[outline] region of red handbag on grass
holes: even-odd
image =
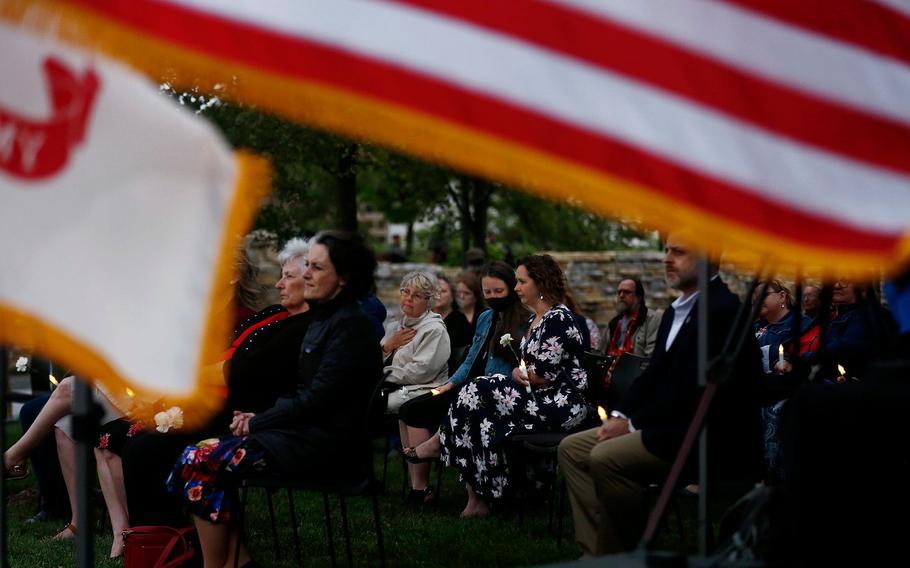
[[[136,526],[123,531],[124,539],[124,568],[175,568],[187,565],[194,558],[196,551],[193,543],[195,530],[192,526],[179,529],[167,526]]]

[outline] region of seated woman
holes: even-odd
[[[238,501],[237,489],[242,479],[264,475],[275,475],[327,479],[359,478],[370,465],[370,449],[365,423],[367,402],[381,375],[381,358],[370,321],[356,301],[371,289],[376,262],[372,253],[357,235],[327,230],[314,236],[302,276],[304,298],[310,307],[311,322],[301,345],[294,393],[279,398],[272,407],[260,412],[235,411],[230,428],[232,436],[204,440],[185,449],[168,482],[172,491],[181,493],[197,527],[205,568],[232,566],[235,539],[239,538],[237,527],[232,523]],[[250,561],[248,552],[242,547],[238,561],[241,566]]]
[[[804,331],[810,322],[809,318],[800,315],[798,311],[794,312],[789,290],[776,280],[771,280],[765,284],[759,284],[754,293],[753,302],[760,302],[758,319],[755,323],[755,333],[757,342],[763,353],[765,371],[769,373],[771,361],[777,361],[780,347],[789,342],[792,335],[794,317],[801,317],[800,329]],[[781,411],[786,400],[786,395],[771,396],[770,404],[762,408],[765,461],[765,469],[768,480],[775,479],[778,474],[780,443],[779,428]],[[760,298],[761,290],[765,291],[764,296]]]
[[[71,514],[71,519],[53,538],[57,540],[73,539],[77,533],[76,522],[77,517],[76,498],[76,447],[73,438],[71,417],[74,376],[68,376],[61,380],[39,412],[32,424],[14,444],[4,452],[4,478],[9,479],[20,479],[27,476],[28,470],[25,461],[47,436],[55,436],[58,457],[62,476],[67,490]],[[122,415],[110,401],[110,394],[100,387],[95,387],[92,394],[94,401],[102,407],[101,423],[105,424],[115,420]]]
[[[471,326],[466,317],[459,309],[454,299],[453,287],[449,279],[445,276],[440,274],[437,278],[439,290],[439,296],[432,309],[443,318],[449,337],[451,346],[453,350],[469,345],[472,338],[472,331]]]
[[[450,353],[450,340],[441,316],[431,310],[439,291],[436,278],[430,274],[419,272],[410,272],[403,277],[400,287],[400,305],[403,317],[390,325],[382,342],[383,355],[385,356],[384,381],[395,389],[388,393],[388,412],[397,413],[401,405],[408,400],[429,392],[447,380],[447,363]],[[412,503],[422,502],[430,493],[427,484],[429,464],[409,464],[408,468],[413,490],[405,502]],[[416,445],[429,438],[429,432],[418,429],[409,429],[404,423],[399,421],[399,432],[403,446]]]
[[[505,452],[507,439],[518,433],[557,431],[569,431],[582,423],[590,411],[585,396],[587,378],[583,363],[584,341],[572,314],[561,302],[565,295],[565,278],[557,263],[548,255],[534,255],[522,259],[517,270],[516,292],[521,302],[533,310],[528,332],[522,337],[519,354],[523,365],[513,368],[509,376],[502,374],[479,377],[462,388],[443,423],[438,439],[432,438],[414,450],[417,459],[440,455],[445,464],[459,469],[468,494],[468,501],[462,517],[483,516],[489,514],[489,501],[503,497],[510,489],[510,473]]]
[[[519,363],[510,349],[500,343],[499,338],[506,334],[515,337],[522,336],[529,312],[518,300],[514,290],[515,283],[514,270],[503,262],[497,261],[486,265],[481,270],[481,280],[484,297],[491,309],[485,310],[478,318],[477,329],[470,349],[465,359],[449,380],[437,388],[435,395],[426,395],[406,401],[399,410],[399,418],[402,425],[407,431],[407,437],[402,433],[405,459],[418,468],[408,467],[412,474],[412,491],[408,499],[410,504],[419,504],[433,500],[432,490],[428,487],[429,467],[426,460],[421,460],[416,457],[414,446],[429,438],[430,432],[436,432],[449,406],[457,394],[458,389],[470,379],[480,375],[507,374]],[[438,432],[436,434],[434,444],[438,444]]]
[[[278,290],[280,304],[270,306],[245,319],[235,331],[233,341],[224,355],[223,370],[227,392],[211,396],[226,396],[223,409],[204,426],[194,431],[178,430],[164,434],[151,430],[144,430],[117,442],[120,433],[114,433],[111,446],[122,444],[123,475],[130,522],[134,525],[163,525],[179,527],[185,524],[182,499],[168,492],[166,482],[178,457],[186,446],[202,438],[228,434],[234,411],[242,409],[257,413],[270,408],[279,397],[293,392],[296,386],[296,376],[300,346],[311,321],[308,304],[304,296],[304,265],[309,247],[305,240],[297,238],[288,241],[277,256],[282,275],[274,287]],[[240,267],[239,274],[247,273]]]
[[[480,279],[476,270],[469,269],[460,273],[456,281],[456,298],[457,304],[467,320],[470,326],[470,333],[472,336],[476,329],[479,314],[483,312],[486,308],[482,294]]]

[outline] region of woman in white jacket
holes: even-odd
[[[385,358],[385,381],[399,387],[388,395],[388,412],[395,413],[403,402],[420,395],[427,394],[435,387],[442,385],[448,380],[447,362],[451,352],[450,342],[443,319],[431,310],[439,294],[438,281],[434,275],[422,272],[410,272],[403,277],[400,289],[401,319],[388,326],[386,334],[382,341],[383,354]],[[432,499],[432,492],[428,487],[429,463],[407,464],[413,489],[407,500],[410,503],[421,503]],[[430,438],[429,430],[411,427],[399,421],[399,429],[403,447],[415,446]]]

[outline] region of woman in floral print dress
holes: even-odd
[[[583,422],[589,410],[584,394],[587,387],[587,378],[583,363],[583,338],[571,313],[562,303],[565,292],[565,277],[556,262],[549,255],[534,255],[522,259],[517,270],[516,292],[523,303],[535,311],[527,335],[521,339],[519,354],[527,369],[515,368],[509,377],[501,374],[478,377],[463,388],[452,405],[440,431],[441,458],[445,464],[459,469],[468,493],[468,503],[462,513],[463,517],[484,516],[489,513],[489,501],[502,498],[510,489],[510,474],[505,452],[506,440],[517,433],[570,431]],[[433,448],[418,447],[418,455],[434,455]]]

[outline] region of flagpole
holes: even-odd
[[[2,420],[0,420],[0,448],[6,449],[6,401],[8,373],[7,352],[6,348],[0,346],[0,409],[2,409]],[[0,568],[8,568],[7,531],[7,502],[6,477],[5,472],[3,478],[0,482]]]
[[[89,568],[93,566],[93,560],[91,520],[90,491],[93,480],[89,474],[92,470],[93,441],[97,425],[96,414],[92,412],[92,392],[88,382],[78,377],[74,377],[73,426],[77,446],[76,463],[76,481],[77,503],[76,521],[77,529],[76,565],[80,568]]]
[[[702,254],[697,261],[698,286],[699,296],[696,304],[698,325],[697,330],[697,363],[698,385],[702,391],[707,387],[708,379],[709,302],[709,276],[708,259]],[[708,427],[706,423],[700,432],[698,461],[699,467],[698,481],[699,485],[698,498],[698,542],[699,554],[703,557],[707,555],[709,544],[708,530],[713,530],[708,525],[708,478],[707,474],[708,460]]]

